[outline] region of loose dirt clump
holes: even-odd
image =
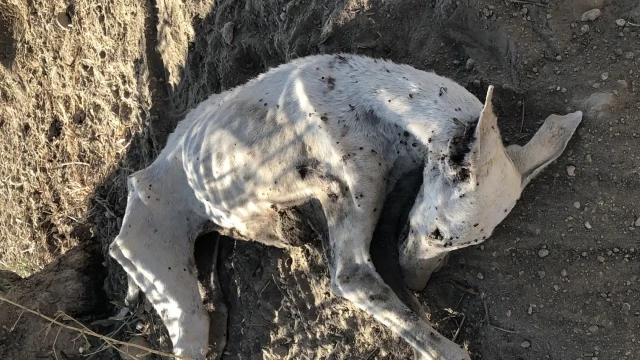
[[[506,143],[525,143],[549,114],[583,110],[586,118],[564,154],[526,189],[519,204],[485,244],[457,252],[418,297],[438,330],[468,347],[477,359],[640,359],[640,302],[639,285],[640,150],[640,3],[630,0],[519,1],[409,0],[217,1],[65,1],[27,2],[0,0],[0,202],[4,205],[0,217],[0,266],[26,276],[40,270],[51,260],[81,242],[99,242],[103,251],[117,234],[126,202],[126,175],[149,164],[185,111],[211,94],[241,84],[272,66],[309,54],[347,52],[386,58],[451,77],[482,99],[489,83],[495,85],[500,124]],[[287,251],[222,238],[216,267],[228,312],[228,321],[212,324],[227,330],[227,341],[222,358],[309,359],[406,359],[412,354],[408,346],[375,321],[331,293],[321,247],[317,240]],[[142,320],[134,332],[165,351],[171,347],[165,332],[148,305],[135,312]],[[124,273],[106,257],[106,291],[112,300],[121,301],[124,293]],[[596,9],[600,14],[582,22],[583,13]]]

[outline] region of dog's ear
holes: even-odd
[[[494,156],[498,147],[502,147],[499,131],[497,125],[497,118],[494,112],[492,103],[494,86],[490,85],[488,89],[484,106],[477,121],[464,124],[464,131],[462,135],[450,139],[448,147],[449,152],[446,162],[447,172],[454,180],[465,180],[482,166],[491,160]]]
[[[523,188],[538,174],[547,166],[561,155],[576,130],[582,119],[582,112],[579,111],[562,116],[554,114],[549,116],[544,123],[529,142],[525,146],[513,145],[506,147],[508,155],[511,159],[520,173],[522,179],[521,188]]]

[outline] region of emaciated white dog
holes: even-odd
[[[199,294],[193,257],[194,240],[202,231],[213,228],[238,238],[249,239],[277,246],[287,246],[286,236],[276,225],[279,210],[314,200],[321,202],[327,229],[326,250],[333,289],[401,336],[426,359],[461,360],[470,358],[466,350],[439,334],[427,322],[410,310],[385,284],[370,261],[369,245],[385,196],[404,173],[424,165],[423,181],[400,246],[400,262],[407,287],[421,290],[448,252],[484,241],[512,209],[528,182],[561,154],[581,120],[581,111],[563,116],[551,115],[527,145],[503,147],[492,104],[493,87],[489,87],[484,106],[476,97],[451,80],[407,66],[360,56],[343,54],[304,57],[272,69],[240,87],[210,97],[186,115],[169,139],[166,147],[152,165],[130,176],[128,204],[120,233],[110,247],[110,255],[118,261],[160,314],[169,332],[176,354],[202,359],[207,351],[209,319]]]

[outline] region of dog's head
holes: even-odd
[[[526,185],[543,169],[561,155],[582,119],[580,111],[563,116],[551,115],[526,146],[512,145],[508,147],[503,146],[492,104],[493,86],[489,86],[484,107],[477,121],[459,125],[460,131],[450,140],[445,153],[436,161],[425,165],[423,185],[411,213],[407,237],[401,247],[401,262],[405,269],[415,266],[413,258],[422,259],[436,258],[437,253],[445,253],[451,250],[480,243],[491,235],[492,231],[511,211]],[[428,269],[405,271],[405,277],[411,276]],[[423,281],[418,279],[419,286],[424,286]],[[413,280],[406,278],[408,284]]]

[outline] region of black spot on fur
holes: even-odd
[[[304,180],[315,171],[316,171],[320,163],[317,159],[307,159],[299,163],[296,167],[301,179]]]
[[[335,87],[335,79],[331,77],[327,77],[327,85],[328,83],[329,90],[333,90]]]
[[[430,237],[437,240],[443,240],[444,238],[441,233],[439,229],[437,228],[431,233]]]

